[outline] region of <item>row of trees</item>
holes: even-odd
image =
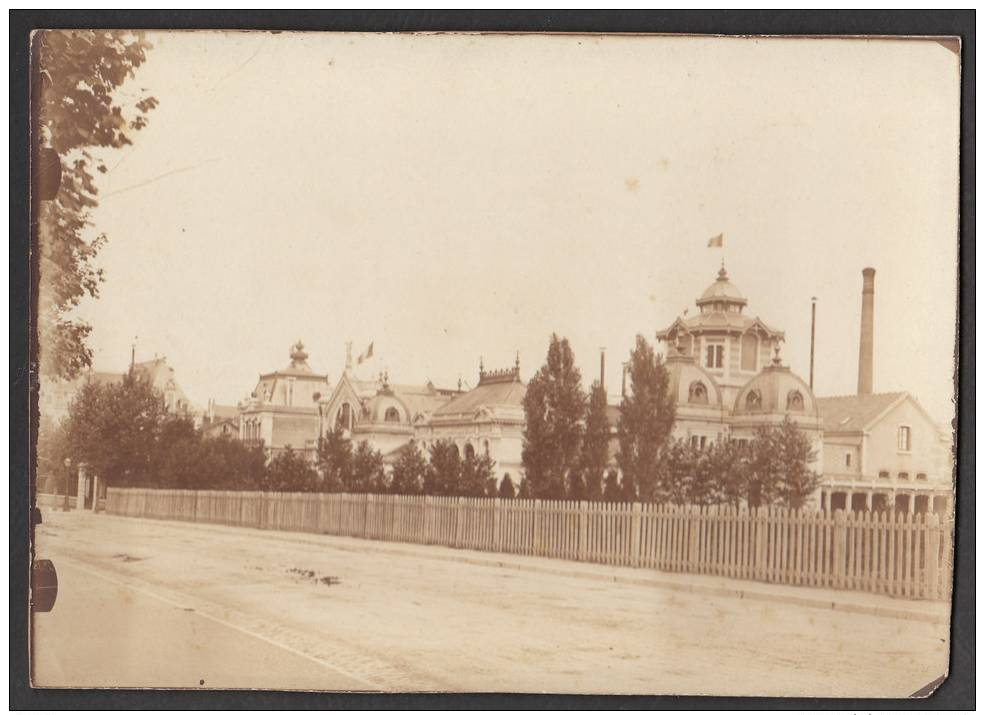
[[[610,452],[610,427],[605,390],[596,382],[584,396],[568,341],[554,336],[544,365],[529,383],[524,403],[527,419],[522,458],[526,475],[519,492],[521,497],[707,504],[748,502],[751,506],[778,504],[799,507],[818,485],[820,477],[807,467],[815,456],[805,435],[791,422],[760,428],[749,443],[722,440],[702,450],[670,438],[674,417],[674,401],[668,393],[668,375],[661,359],[640,336],[629,363],[630,390],[622,403],[614,470]],[[426,456],[413,441],[401,448],[390,470],[385,469],[382,455],[364,442],[354,443],[340,431],[329,432],[320,442],[315,459],[287,449],[267,462],[263,449],[231,438],[205,439],[188,420],[168,414],[161,396],[148,382],[129,374],[119,384],[86,383],[70,406],[68,417],[54,432],[43,433],[39,442],[39,473],[61,475],[63,457],[86,462],[94,473],[111,485],[209,489],[255,489],[274,491],[422,494],[441,496],[514,496],[516,489],[507,478],[498,486],[488,454],[461,456],[453,443],[440,441],[431,446]]]
[[[523,448],[524,494],[542,498],[711,504],[734,503],[744,500],[752,506],[778,504],[799,508],[820,483],[820,476],[807,467],[816,456],[807,437],[789,420],[775,427],[761,427],[747,444],[723,439],[702,450],[670,437],[675,419],[675,400],[669,389],[669,374],[661,358],[642,336],[637,336],[628,366],[629,391],[623,396],[617,430],[618,450],[613,457],[618,470],[612,468],[607,398],[603,387],[596,380],[586,396],[581,389],[581,380],[568,339],[552,335],[545,363],[530,381],[524,400],[526,423]]]

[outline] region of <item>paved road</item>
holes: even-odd
[[[66,685],[89,687],[242,688],[262,687],[267,679],[283,683],[283,688],[311,690],[366,690],[374,687],[366,681],[343,674],[330,665],[199,613],[191,606],[97,573],[68,558],[58,558],[59,595],[53,611],[34,616],[34,685]]]
[[[387,691],[479,691],[841,696],[909,696],[946,669],[948,626],[768,602],[677,592],[654,587],[426,558],[428,554],[461,554],[435,546],[394,551],[377,542],[51,511],[38,531],[38,553],[54,560],[63,579],[54,612],[37,616],[37,676],[52,684],[142,686],[166,677],[171,684],[277,688],[376,689]],[[51,651],[71,643],[72,658]],[[604,576],[611,567],[583,564]]]

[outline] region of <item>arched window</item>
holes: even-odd
[[[702,381],[694,381],[689,387],[689,395],[688,400],[690,403],[701,404],[708,404],[708,390]]]
[[[392,406],[386,409],[384,420],[385,422],[400,423],[400,416],[399,412],[396,408]]]
[[[802,411],[804,408],[804,399],[802,393],[797,390],[792,390],[788,393],[787,400],[787,410]]]
[[[752,410],[760,409],[762,404],[761,393],[757,390],[752,390],[747,394],[745,402],[747,409]]]
[[[352,408],[348,402],[342,404],[338,412],[336,423],[337,428],[348,430],[352,430]]]
[[[465,459],[474,459],[476,455],[475,454],[475,449],[471,443],[466,443],[464,451],[465,451]]]
[[[488,440],[484,440],[484,451],[486,456],[488,456],[490,452],[489,442]]]

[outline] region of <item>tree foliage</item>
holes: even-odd
[[[580,498],[588,500],[601,500],[603,489],[603,481],[609,458],[610,428],[607,413],[607,397],[604,389],[599,382],[595,381],[590,392],[585,420],[585,431],[581,449],[580,468],[581,485],[584,493],[579,497],[572,495],[572,498]]]
[[[315,469],[303,453],[296,452],[289,447],[277,453],[270,462],[261,481],[261,491],[282,492],[311,492],[318,491],[318,476]]]
[[[622,471],[624,498],[648,501],[659,501],[661,454],[669,439],[675,417],[675,402],[668,389],[668,373],[661,359],[642,335],[638,335],[630,356],[629,371],[631,388],[623,398],[618,433],[620,448],[616,459]]]
[[[526,418],[522,455],[525,476],[524,483],[535,498],[563,498],[566,494],[570,472],[577,467],[583,430],[582,423],[585,410],[585,398],[581,389],[581,376],[574,364],[574,356],[568,340],[553,334],[551,338],[545,363],[530,381],[523,401]]]
[[[139,100],[123,102],[117,91],[144,61],[151,46],[142,32],[111,30],[47,30],[38,33],[32,40],[38,44],[39,74],[42,78],[39,106],[39,138],[60,154],[62,169],[61,185],[55,200],[42,202],[39,220],[40,281],[39,296],[40,369],[43,375],[71,379],[91,363],[91,351],[87,344],[90,326],[71,313],[84,296],[96,297],[103,274],[93,260],[107,239],[105,235],[90,236],[90,213],[97,204],[97,191],[93,172],[107,172],[107,168],[95,154],[102,149],[118,149],[131,143],[131,134],[147,125],[147,115],[157,104],[155,97],[144,95]]]
[[[395,494],[414,495],[421,494],[424,488],[424,481],[427,468],[427,462],[415,442],[412,441],[400,448],[391,474],[390,492]]]

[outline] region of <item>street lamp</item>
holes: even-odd
[[[66,457],[64,460],[64,465],[66,469],[65,474],[65,483],[63,503],[63,511],[69,511],[69,497],[68,493],[71,474],[71,466],[72,462],[70,458]]]

